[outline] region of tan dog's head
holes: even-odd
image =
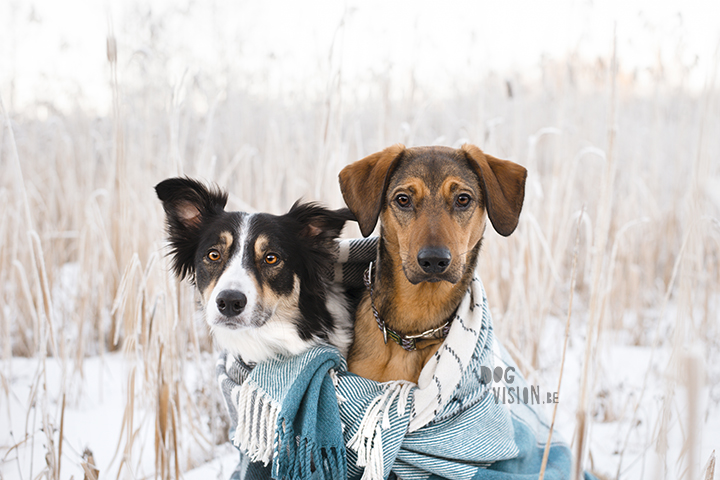
[[[486,213],[496,231],[504,236],[510,235],[516,227],[523,202],[526,171],[522,166],[484,154],[479,148],[466,143],[459,149],[444,147],[426,147],[406,148],[401,145],[395,145],[345,167],[339,174],[340,185],[346,203],[357,219],[363,236],[369,236],[380,218],[382,235],[390,250],[400,257],[405,275],[410,283],[445,281],[456,284],[465,272],[467,254],[478,246],[485,229]]]

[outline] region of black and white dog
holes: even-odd
[[[295,204],[287,214],[279,216],[263,213],[225,212],[228,196],[226,192],[210,188],[190,178],[169,178],[154,188],[165,209],[174,272],[180,279],[189,278],[199,290],[206,320],[219,345],[249,363],[256,363],[280,354],[297,355],[319,342],[335,345],[345,356],[352,339],[350,307],[340,287],[330,284],[333,261],[332,252],[334,241],[340,234],[346,221],[354,218],[348,209],[332,211],[313,203]]]

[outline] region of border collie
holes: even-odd
[[[350,308],[341,288],[330,283],[333,264],[332,248],[346,221],[354,218],[348,209],[332,211],[313,203],[295,203],[287,214],[279,216],[263,213],[228,212],[224,210],[228,197],[227,193],[189,178],[169,178],[154,187],[166,213],[173,270],[180,279],[189,278],[199,291],[205,319],[219,345],[247,363],[257,363],[279,354],[296,355],[319,343],[328,343],[336,346],[345,356],[352,339]]]

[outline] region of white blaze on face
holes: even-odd
[[[294,275],[293,290],[289,295],[278,295],[268,286],[261,290],[253,273],[243,263],[246,255],[254,261],[255,256],[263,252],[250,250],[248,234],[250,229],[251,216],[247,216],[237,232],[234,241],[236,248],[225,269],[214,285],[208,297],[205,309],[205,318],[219,346],[233,354],[241,356],[245,362],[259,362],[272,357],[279,353],[295,355],[306,350],[318,340],[313,339],[306,341],[300,338],[295,322],[300,313],[298,307],[300,288],[300,279]],[[218,309],[217,302],[218,295],[226,290],[233,290],[244,294],[247,300],[246,306],[238,316],[227,317]],[[262,250],[266,240],[261,234],[255,242],[255,248]]]
[[[251,273],[243,264],[243,258],[247,249],[247,237],[252,215],[247,215],[236,234],[235,243],[237,247],[234,253],[212,290],[206,306],[206,320],[212,329],[221,327],[228,318],[219,311],[217,304],[217,298],[220,293],[226,290],[234,290],[246,295],[247,303],[243,311],[233,319],[234,324],[241,328],[252,327],[252,314],[258,302],[259,293],[256,282]]]

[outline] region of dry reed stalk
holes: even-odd
[[[685,355],[684,361],[685,383],[688,404],[687,415],[687,419],[686,440],[683,448],[687,462],[687,473],[686,478],[691,479],[697,478],[697,467],[700,461],[699,442],[701,438],[700,407],[700,396],[703,384],[704,372],[704,363],[702,358],[697,350],[688,350]]]
[[[620,241],[631,228],[642,224],[646,224],[650,222],[650,219],[646,217],[642,217],[628,222],[619,229],[615,234],[611,251],[611,253],[608,265],[608,272],[606,280],[605,294],[606,298],[610,296],[613,284],[614,272],[617,261],[618,252],[620,244]],[[607,303],[603,303],[603,310],[600,316],[600,322],[604,317],[604,309]]]
[[[46,320],[45,328],[48,333],[49,346],[54,357],[59,354],[54,335],[53,309],[44,256],[39,236],[35,230],[28,231],[29,240],[33,246],[32,251],[35,255],[31,257],[33,269],[36,274],[38,304],[41,300],[40,316]],[[40,348],[46,349],[48,345],[44,342],[40,344]],[[60,358],[64,358],[63,354]]]
[[[161,342],[159,349],[157,367],[157,380],[158,384],[157,399],[155,443],[156,459],[156,479],[159,470],[161,479],[166,480],[169,474],[168,463],[168,450],[167,445],[169,432],[168,431],[168,422],[170,406],[170,393],[169,386],[165,380],[162,369],[164,345]]]
[[[157,253],[152,253],[140,281],[138,297],[139,295],[137,310],[138,320],[136,328],[137,330],[138,341],[143,351],[149,350],[151,345],[152,331],[152,320],[154,317],[157,306],[157,296],[151,307],[147,305],[148,294],[148,284],[150,275],[155,262],[157,258]]]
[[[568,311],[565,328],[563,345],[557,389],[558,395],[561,390],[562,380],[563,375],[570,328],[570,323],[572,312],[572,307],[574,292],[577,263],[581,219],[583,218],[584,210],[584,205],[583,208],[578,216],[575,243],[573,253],[569,298],[568,303]],[[539,480],[543,480],[547,464],[559,401],[554,403],[552,417],[549,430],[548,437],[544,450],[539,477]]]
[[[31,212],[25,183],[13,129],[9,114],[6,110],[1,95],[0,97],[0,111],[2,111],[4,121],[9,140],[10,145],[12,165],[15,172],[15,188],[19,188],[22,201],[25,223],[25,230],[27,233],[34,231],[34,221]],[[34,345],[28,345],[29,352],[39,347],[38,340],[40,335],[41,323],[41,316],[37,305],[32,296],[30,287],[27,281],[24,268],[19,268],[25,289],[26,296],[29,300],[28,304],[33,307],[32,311],[37,315],[33,316]],[[35,256],[33,239],[29,237],[30,245],[30,249],[29,256],[34,265],[36,260]],[[21,265],[17,260],[13,260],[16,267]],[[37,274],[37,269],[33,268],[33,272]]]
[[[81,466],[84,473],[83,480],[99,480],[99,470],[96,465],[92,451],[88,448],[85,448],[82,455],[82,459]]]
[[[673,326],[672,348],[666,374],[669,378],[665,385],[665,392],[662,405],[661,422],[656,442],[658,452],[665,452],[669,450],[671,427],[676,418],[684,432],[683,444],[678,459],[678,468],[684,464],[684,470],[677,476],[681,478],[694,479],[698,468],[697,464],[700,460],[697,450],[698,435],[701,427],[698,421],[697,395],[700,389],[700,370],[702,362],[697,351],[688,351],[697,348],[688,346],[693,340],[693,302],[692,298],[693,278],[699,269],[693,266],[698,246],[697,241],[698,225],[696,220],[692,219],[687,229],[690,240],[688,246],[688,251],[680,267],[676,322]],[[676,401],[677,387],[684,385],[687,392],[687,417],[678,414],[674,419],[673,413],[679,400]]]
[[[25,418],[25,423],[24,427],[25,439],[30,438],[33,446],[34,447],[35,434],[30,434],[35,432],[35,425],[38,412],[37,403],[45,399],[39,394],[40,389],[42,372],[41,368],[42,362],[38,362],[37,369],[33,377],[33,381],[28,396],[28,401],[26,402],[28,406]],[[32,421],[33,420],[32,430],[29,430],[29,427],[31,412],[33,413]],[[34,448],[31,448],[31,455],[34,455]]]
[[[572,232],[571,226],[574,221],[571,214],[573,203],[572,198],[573,192],[578,182],[577,172],[579,163],[587,156],[592,154],[598,156],[601,160],[605,161],[605,152],[597,147],[592,146],[585,147],[576,152],[569,164],[569,168],[565,168],[565,174],[559,188],[564,192],[557,200],[562,206],[558,215],[559,219],[557,223],[560,227],[555,238],[555,248],[553,251],[553,258],[559,258],[566,250],[571,238]],[[589,224],[589,219],[586,212],[584,219],[586,228]],[[585,255],[589,255],[592,253],[589,245]],[[586,241],[591,241],[592,235],[586,235]],[[587,260],[586,265],[591,264]]]
[[[560,276],[556,268],[555,263],[548,240],[543,233],[538,221],[533,215],[529,214],[524,217],[532,227],[532,231],[535,235],[536,241],[532,242],[528,240],[531,246],[540,245],[540,251],[534,252],[532,256],[535,260],[532,270],[538,278],[526,282],[530,285],[543,285],[543,288],[537,288],[543,292],[536,301],[526,301],[528,305],[532,304],[538,307],[531,309],[533,315],[527,315],[526,319],[535,316],[535,320],[531,323],[529,331],[535,331],[532,335],[533,340],[531,344],[531,361],[534,369],[539,369],[539,354],[541,333],[544,329],[546,319],[550,304],[550,300],[555,292],[555,287],[560,281]],[[542,274],[547,271],[547,275]]]
[[[136,252],[126,267],[120,282],[110,314],[113,319],[121,318],[121,320],[130,316],[125,316],[125,310],[129,294],[131,281],[135,278],[136,271],[142,268]],[[120,328],[118,327],[111,330],[112,338],[112,346],[118,346],[120,338]],[[126,333],[131,333],[133,329],[126,329]],[[113,325],[118,324],[114,320]]]
[[[120,270],[125,263],[126,258],[126,246],[127,242],[126,227],[129,223],[128,203],[129,195],[127,164],[125,153],[125,139],[121,106],[117,67],[117,41],[114,34],[112,21],[108,16],[108,36],[106,40],[107,57],[111,72],[112,106],[114,130],[113,152],[114,172],[112,194],[112,203],[111,234],[112,248],[117,264],[117,269]],[[111,348],[117,348],[119,344],[119,338],[117,317],[112,316],[110,328]],[[117,285],[118,279],[112,278],[113,286]]]
[[[11,151],[11,160],[15,171],[16,179],[16,188],[19,188],[22,200],[23,208],[27,229],[32,230],[34,225],[33,218],[31,214],[30,206],[27,195],[27,190],[24,179],[16,142],[9,114],[5,108],[1,95],[0,98],[0,111],[2,111],[5,126],[9,136],[9,140]]]
[[[177,176],[184,175],[183,160],[180,145],[181,140],[180,135],[181,99],[179,99],[185,80],[187,73],[187,68],[179,81],[173,86],[172,93],[170,124],[170,157],[173,164],[172,173]]]
[[[591,365],[595,360],[595,347],[596,337],[600,332],[595,330],[600,323],[599,315],[602,310],[602,303],[606,300],[601,283],[605,270],[604,261],[606,244],[609,235],[612,206],[612,196],[615,172],[615,140],[617,125],[616,111],[617,55],[617,35],[614,31],[613,40],[611,78],[611,110],[609,118],[610,125],[608,129],[608,146],[605,170],[602,179],[600,197],[598,204],[598,216],[593,251],[592,283],[586,341],[580,392],[577,414],[577,441],[575,453],[575,463],[572,480],[579,480],[582,475],[587,434],[589,394]]]
[[[204,140],[196,159],[197,170],[195,173],[196,176],[200,176],[211,180],[215,180],[215,158],[211,153],[211,147],[213,136],[215,114],[218,104],[225,92],[221,92],[216,95],[207,114],[207,124],[204,133]],[[208,168],[206,167],[208,163],[212,163],[212,168]],[[203,167],[201,172],[201,167]]]
[[[570,191],[572,170],[560,165],[565,163],[559,154],[550,154],[550,163],[542,157],[539,147],[540,142],[554,145],[553,139],[562,139],[563,131],[554,127],[545,127],[538,130],[528,138],[528,154],[527,167],[530,173],[531,183],[527,189],[527,205],[539,202],[547,206],[535,214],[525,211],[524,218],[530,222],[535,237],[527,237],[528,257],[533,261],[528,261],[526,281],[513,287],[524,298],[525,312],[521,318],[527,319],[526,325],[516,325],[516,338],[518,330],[530,333],[528,340],[532,363],[535,369],[539,368],[539,354],[541,333],[545,328],[545,323],[552,307],[555,290],[561,280],[556,258],[560,258],[566,250],[566,245],[572,231],[569,215],[569,202],[565,202],[564,207],[557,207],[558,202],[568,195],[560,191]],[[540,173],[549,166],[552,171],[549,181],[549,188],[543,189],[540,179],[548,178]],[[549,198],[544,198],[545,191],[549,192]]]
[[[120,450],[123,440],[123,435],[125,438],[125,444],[123,450],[123,454],[118,468],[117,479],[120,478],[123,468],[126,467],[132,470],[131,462],[132,460],[132,450],[135,439],[135,433],[133,430],[135,406],[135,381],[136,367],[133,366],[128,377],[127,384],[127,399],[121,424],[121,429],[116,450],[109,464],[113,464]]]
[[[161,381],[160,390],[158,396],[157,426],[156,441],[156,462],[157,468],[161,473],[160,477],[164,480],[169,478],[170,472],[168,466],[169,457],[168,444],[170,433],[168,429],[168,422],[170,414],[170,386],[166,383]]]
[[[179,459],[180,457],[178,449],[177,435],[178,431],[178,423],[176,418],[177,404],[176,402],[173,402],[170,410],[172,426],[172,441],[173,455],[175,471],[175,476],[170,478],[180,478],[181,474],[179,466]],[[169,468],[168,469],[168,473],[170,473]]]
[[[0,312],[0,334],[2,354],[2,360],[8,364],[11,357],[12,347],[11,323],[10,322],[9,314],[4,308]],[[11,274],[9,271],[11,262],[10,258],[8,244],[4,241],[0,241],[0,284],[9,284],[9,278]],[[8,229],[11,222],[9,209],[3,208],[0,212],[0,239],[6,239],[8,235]],[[0,205],[9,205],[8,192],[0,187]],[[8,305],[11,303],[3,288],[0,292],[0,302],[4,305]],[[0,145],[2,145],[2,139],[0,136]],[[4,131],[4,128],[0,128],[0,132]]]
[[[685,254],[685,251],[690,239],[690,232],[686,232],[673,267],[671,275],[664,296],[659,315],[659,319],[664,318],[680,267]],[[643,383],[641,388],[639,397],[635,405],[632,418],[621,450],[616,473],[616,479],[620,479],[625,451],[626,451],[632,431],[636,423],[639,410],[649,383],[650,375],[649,371],[643,378]],[[657,321],[653,341],[652,343],[648,363],[651,367],[661,339],[661,322]]]
[[[59,480],[60,478],[62,455],[62,451],[64,436],[64,423],[65,413],[66,399],[66,395],[63,391],[62,399],[60,425],[58,445],[57,471],[56,475]]]
[[[32,325],[33,338],[29,339],[24,329],[20,329],[20,337],[25,346],[25,352],[29,357],[35,349],[32,345],[37,342],[39,337],[39,332],[40,318],[32,296],[31,290],[24,267],[18,260],[13,260],[12,263],[19,278],[19,282],[26,305],[30,305],[30,310]]]
[[[12,431],[9,432],[12,443],[7,449],[4,456],[2,458],[3,462],[7,461],[8,456],[15,451],[15,459],[18,469],[19,475],[21,478],[23,480],[22,471],[22,467],[20,463],[20,457],[19,452],[20,448],[24,445],[29,441],[29,437],[26,436],[23,440],[17,441]],[[32,471],[31,469],[30,475],[32,475]]]
[[[682,477],[692,479],[696,478],[699,461],[699,443],[702,436],[703,424],[700,420],[699,405],[699,396],[704,380],[704,360],[701,355],[702,347],[694,344],[704,338],[704,333],[697,330],[694,319],[694,312],[697,301],[693,298],[701,282],[697,280],[708,267],[703,261],[705,249],[701,226],[706,205],[707,193],[703,191],[704,181],[710,174],[709,157],[704,154],[704,132],[708,114],[707,104],[701,116],[697,146],[697,153],[692,164],[692,170],[685,200],[688,217],[683,229],[686,233],[686,240],[682,245],[688,250],[679,266],[678,318],[673,326],[672,351],[668,367],[671,372],[671,377],[666,386],[655,449],[660,453],[668,452],[668,435],[670,430],[671,414],[676,393],[674,387],[679,379],[684,379],[687,392],[687,418],[678,418],[680,425],[685,419],[683,444],[679,457],[679,463],[684,463],[684,469],[681,473]],[[707,84],[702,94],[708,103],[714,92],[715,74],[714,71],[709,89]],[[720,57],[716,57],[716,68]],[[720,43],[717,50],[720,54]]]
[[[45,434],[45,442],[47,442],[44,446],[46,450],[45,457],[46,466],[42,473],[50,480],[59,480],[57,469],[57,461],[54,438],[53,437],[52,427],[47,418],[44,418],[43,425],[43,430]]]
[[[704,468],[704,475],[703,480],[714,480],[716,457],[715,450],[713,450]]]

